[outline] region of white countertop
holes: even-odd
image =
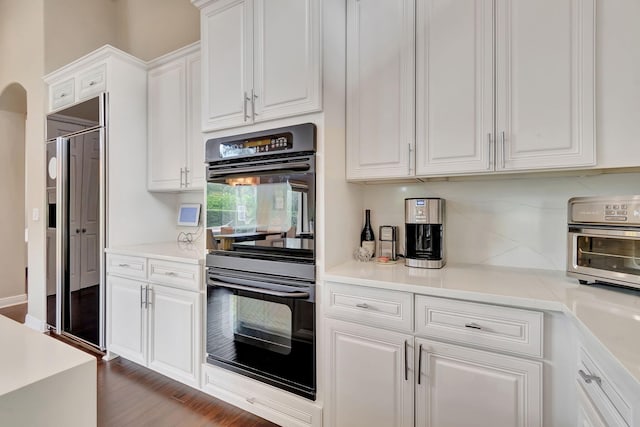
[[[586,333],[591,333],[630,373],[640,384],[640,291],[613,290],[601,287],[579,285],[577,280],[567,277],[565,272],[485,266],[466,264],[448,264],[442,269],[422,269],[405,267],[401,262],[393,265],[364,262],[350,261],[328,270],[323,276],[323,280],[437,296],[541,310],[560,311],[572,316]]]
[[[171,242],[162,242],[116,247],[112,247],[105,249],[106,253],[153,258],[186,263],[199,264],[204,265],[205,251],[202,241],[197,241],[190,243],[173,241]]]
[[[6,317],[0,315],[0,339],[2,339],[2,350],[0,350],[0,397],[60,373],[88,363],[96,364],[96,358],[57,340],[29,328]]]

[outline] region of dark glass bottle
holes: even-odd
[[[371,225],[370,215],[370,211],[368,208],[365,212],[365,224],[363,229],[361,233],[361,247],[368,249],[372,256],[375,255],[375,237],[373,229]]]

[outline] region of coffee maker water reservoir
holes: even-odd
[[[445,265],[444,238],[444,212],[445,200],[438,198],[410,198],[405,200],[405,265],[410,267],[427,268],[441,268]]]

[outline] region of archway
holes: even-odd
[[[0,278],[0,307],[4,307],[17,304],[25,303],[27,299],[27,256],[25,190],[25,126],[27,107],[27,93],[23,86],[17,83],[11,83],[0,92],[0,243],[0,270],[3,274]]]

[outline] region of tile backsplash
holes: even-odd
[[[448,262],[455,262],[556,270],[566,270],[566,246],[567,200],[575,196],[618,195],[640,194],[640,173],[620,173],[573,177],[497,177],[488,179],[449,181],[403,184],[376,184],[363,186],[364,209],[372,209],[372,220],[377,238],[379,225],[397,225],[400,229],[399,247],[404,254],[404,198],[415,197],[440,197],[446,199],[445,247]]]

